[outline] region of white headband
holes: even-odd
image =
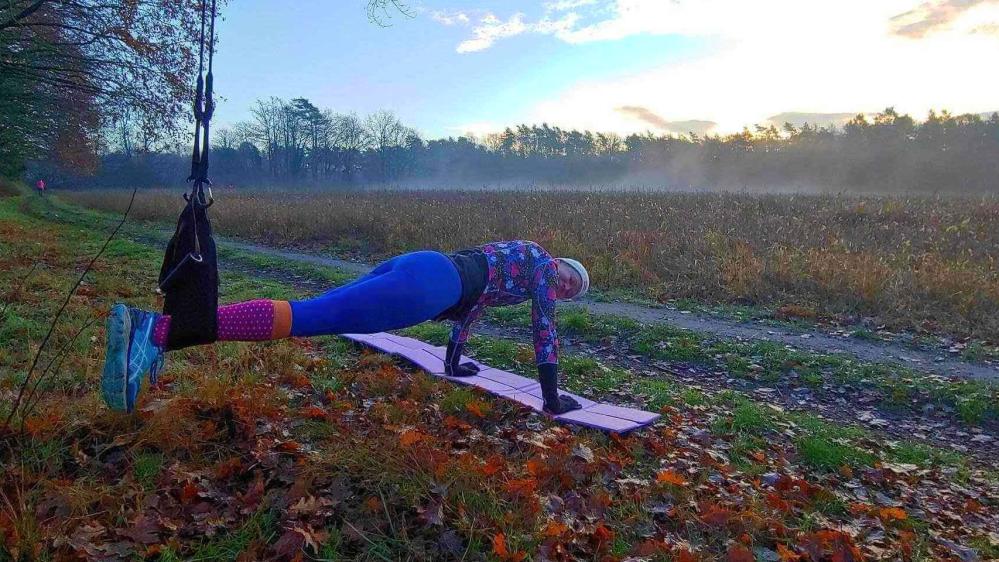
[[[570,266],[581,278],[581,287],[577,294],[573,295],[570,299],[578,299],[587,293],[590,284],[588,272],[585,268],[579,261],[569,258],[557,258],[558,260],[563,262]]]

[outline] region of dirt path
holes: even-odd
[[[819,388],[807,387],[785,377],[776,381],[763,381],[734,377],[723,370],[684,362],[654,360],[631,352],[624,341],[624,347],[614,346],[610,349],[566,335],[562,340],[562,350],[574,355],[592,358],[605,365],[620,368],[633,373],[634,377],[608,393],[585,389],[578,391],[588,398],[641,408],[647,406],[635,397],[642,392],[635,387],[639,381],[651,379],[672,381],[711,395],[726,390],[738,390],[774,408],[811,413],[841,424],[856,424],[894,441],[916,441],[960,452],[989,467],[999,467],[999,450],[995,446],[996,424],[990,422],[977,427],[970,427],[957,419],[953,411],[928,403],[909,409],[887,408],[877,390],[864,385],[826,384]],[[278,270],[263,270],[238,260],[229,260],[226,266],[230,271],[290,283],[305,292],[321,290],[316,280],[303,277],[289,278]],[[475,334],[492,338],[518,342],[529,342],[531,337],[529,329],[506,326],[497,326],[483,320],[475,329]],[[244,244],[241,249],[251,250]]]
[[[664,323],[727,339],[768,340],[819,353],[845,353],[867,362],[895,362],[916,370],[942,376],[986,380],[999,380],[999,366],[972,363],[948,357],[942,351],[938,353],[912,349],[899,344],[859,340],[817,331],[799,331],[756,322],[742,322],[720,318],[694,312],[689,313],[666,308],[656,308],[626,303],[584,300],[578,303],[594,313],[623,316],[645,323]],[[232,248],[310,264],[334,267],[357,273],[366,273],[374,266],[308,253],[289,251],[251,243],[228,240],[219,241]]]
[[[896,342],[868,341],[847,336],[848,329],[833,333],[817,329],[806,330],[774,325],[761,320],[743,321],[698,312],[620,302],[601,302],[585,300],[578,303],[594,313],[623,316],[644,323],[664,323],[725,339],[773,341],[799,349],[820,353],[841,353],[851,355],[862,361],[896,363],[920,372],[952,378],[999,381],[999,365],[965,361],[949,355],[945,349],[915,349]],[[217,237],[219,243],[227,248],[271,256],[301,263],[338,268],[356,274],[368,273],[374,266],[362,262],[345,260],[319,254],[288,250],[254,243]],[[173,231],[147,226],[137,229],[130,224],[122,234],[144,244],[163,245]],[[50,218],[65,220],[54,213]]]
[[[563,341],[565,349],[635,373],[638,379],[663,378],[711,393],[730,388],[738,389],[761,400],[787,409],[812,412],[842,423],[860,423],[893,439],[914,439],[961,452],[994,467],[999,460],[994,445],[995,425],[970,428],[954,419],[953,413],[934,407],[902,412],[883,409],[873,389],[849,386],[809,389],[785,380],[766,382],[734,378],[722,371],[684,363],[655,361],[633,355],[615,353],[568,337]],[[911,349],[898,344],[857,340],[816,330],[798,331],[757,321],[742,322],[706,314],[617,302],[584,301],[580,303],[594,313],[624,316],[645,323],[661,322],[726,339],[768,340],[821,353],[847,353],[865,361],[895,361],[920,371],[944,376],[999,380],[999,367],[968,363],[935,353]],[[357,274],[369,272],[372,265],[310,253],[280,249],[258,244],[218,238],[220,245],[229,249],[275,257],[288,261],[330,267]],[[279,270],[269,271],[237,259],[223,260],[222,267],[230,270],[292,283],[309,292],[323,289],[318,280],[296,276],[291,279]],[[143,244],[162,246],[172,233],[156,229],[127,228],[123,235]],[[528,341],[529,335],[508,327],[501,328],[484,324],[476,330],[484,335]],[[622,387],[614,398],[622,403],[631,401],[633,389]]]

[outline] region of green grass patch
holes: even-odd
[[[489,321],[504,326],[526,328],[530,328],[532,324],[531,315],[531,303],[527,302],[510,306],[490,308],[485,311],[484,317]],[[560,309],[560,322],[562,319]]]
[[[894,462],[912,464],[922,467],[932,467],[945,466],[962,467],[966,466],[967,461],[961,454],[954,451],[942,449],[921,443],[909,441],[904,441],[892,447],[885,452],[886,458]]]
[[[403,335],[431,343],[440,346],[447,345],[452,329],[450,325],[446,323],[436,322],[425,322],[399,331]]]
[[[805,465],[822,470],[833,471],[844,465],[854,466],[869,465],[873,463],[875,459],[874,455],[865,452],[855,447],[822,436],[808,435],[795,440],[799,456]]]
[[[658,359],[687,362],[702,363],[707,363],[712,360],[713,356],[704,344],[704,338],[699,334],[689,330],[678,329],[667,325],[655,325],[643,329],[636,335],[631,348],[642,354]]]
[[[672,406],[678,393],[677,385],[670,381],[658,379],[642,379],[636,385],[637,392],[647,396],[646,403],[647,407],[657,411],[667,406]]]
[[[191,562],[214,561],[233,561],[255,541],[270,542],[278,535],[278,516],[271,510],[259,510],[239,528],[232,532],[215,539],[202,543],[187,560]]]
[[[164,462],[164,455],[157,453],[143,452],[135,455],[133,462],[133,474],[135,481],[141,485],[144,489],[149,490],[153,489],[162,470]]]
[[[278,256],[234,248],[221,241],[218,250],[219,260],[236,262],[257,269],[288,273],[324,283],[328,287],[334,287],[346,284],[357,278],[356,274],[334,267],[303,262]]]
[[[467,405],[476,399],[476,393],[469,388],[464,386],[453,386],[441,400],[440,405],[442,411],[454,414],[465,413]]]
[[[469,342],[468,348],[478,360],[497,368],[518,370],[522,372],[533,370],[535,359],[534,352],[528,345],[504,339],[477,336],[473,336]]]

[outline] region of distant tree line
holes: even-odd
[[[163,163],[177,158],[175,154],[158,154],[187,136],[198,51],[202,6],[215,5],[220,11],[228,0],[205,4],[205,0],[3,0],[0,4],[0,178],[22,178],[27,172],[58,176],[59,169],[79,174],[99,171],[100,178],[134,156]],[[403,0],[363,0],[369,20],[378,25],[387,25],[394,16],[412,17],[415,13]],[[108,154],[108,139],[114,139],[113,152]],[[140,174],[147,182],[154,173]]]
[[[806,125],[760,126],[730,135],[615,134],[563,129],[547,125],[521,125],[481,138],[466,136],[427,140],[388,111],[362,117],[319,108],[305,98],[258,100],[250,120],[216,132],[212,158],[212,175],[216,183],[241,187],[316,187],[401,186],[452,187],[557,185],[699,189],[828,191],[835,190],[999,193],[999,116],[959,115],[933,111],[921,123],[890,108],[872,117],[858,115],[841,128]],[[156,152],[139,148],[136,131],[123,126],[109,141],[114,148],[104,155],[100,173],[89,179],[75,178],[75,184],[110,186],[166,186],[178,184],[189,157],[186,151]]]
[[[179,117],[190,115],[189,94],[197,62],[190,51],[199,32],[200,0],[7,0],[0,3],[0,177],[16,177],[23,174],[28,160],[46,160],[83,173],[97,170],[99,147],[103,132],[127,126],[136,142],[150,149],[177,131],[177,125],[186,123]]]

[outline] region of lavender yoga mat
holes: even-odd
[[[475,386],[497,396],[518,402],[538,412],[542,412],[542,398],[540,386],[535,380],[512,373],[494,368],[464,356],[461,362],[472,361],[480,367],[478,375],[467,377],[450,377],[445,375],[444,360],[446,348],[434,346],[416,339],[387,333],[370,334],[344,334],[343,337],[386,353],[404,358],[429,373],[460,384]],[[564,393],[576,399],[584,408],[553,417],[558,421],[612,432],[623,433],[643,427],[656,421],[661,416],[655,413],[603,403],[598,403],[570,393]]]

